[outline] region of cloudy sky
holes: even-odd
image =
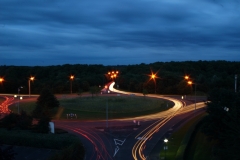
[[[21,65],[32,66],[39,65],[41,66],[63,64],[87,64],[122,65],[132,64],[174,61],[199,60],[217,60],[240,61],[240,0],[0,0],[0,65]]]

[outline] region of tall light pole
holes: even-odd
[[[158,71],[155,73],[152,72],[152,69],[151,71],[151,75],[147,75],[150,76],[150,80],[148,81],[153,80],[154,81],[155,87],[155,95],[156,93],[156,78],[160,78],[157,76]]]
[[[31,76],[28,81],[29,89],[29,98],[31,95],[31,82],[29,81],[32,81],[36,78],[32,76]]]
[[[237,74],[235,74],[235,92],[237,92]]]
[[[21,98],[22,100],[22,97],[20,97],[20,89],[24,87],[20,86],[18,89],[18,115],[20,113],[19,110],[19,102]]]
[[[194,93],[195,91],[195,110],[194,114],[196,111],[196,85],[198,84],[191,82],[193,81],[188,81],[189,86],[190,85],[194,84],[194,89],[195,87],[194,91],[195,89]]]
[[[71,75],[70,78],[70,92],[72,95],[72,82],[74,78],[74,75]]]
[[[155,81],[156,76],[157,75],[153,74],[151,75],[151,79],[153,79],[155,84],[155,95],[156,93],[156,79]]]

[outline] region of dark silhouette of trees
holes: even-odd
[[[47,117],[52,118],[55,114],[56,110],[53,109],[60,107],[59,106],[59,102],[56,97],[52,94],[50,90],[46,88],[44,88],[41,93],[39,97],[37,99],[36,106],[32,113],[33,117],[37,119],[39,119]]]
[[[203,133],[207,136],[210,141],[213,140],[215,141],[215,145],[213,148],[213,155],[218,159],[240,159],[240,154],[239,150],[240,142],[240,118],[239,120],[240,114],[240,94],[236,93],[231,90],[220,88],[222,89],[214,89],[210,92],[209,97],[210,102],[207,105],[207,111],[209,114],[204,120],[204,124],[202,128]]]
[[[21,94],[28,94],[28,80],[30,76],[35,76],[35,80],[31,83],[31,94],[39,94],[43,88],[47,87],[52,93],[59,93],[63,94],[70,93],[70,83],[69,76],[74,75],[74,79],[72,83],[72,93],[78,93],[79,89],[83,90],[84,92],[89,91],[91,86],[101,86],[113,80],[107,76],[108,71],[113,71],[118,70],[120,74],[118,76],[115,81],[119,87],[119,89],[132,91],[142,93],[143,88],[147,89],[149,93],[155,93],[155,86],[153,82],[149,80],[149,74],[151,74],[151,70],[155,72],[159,70],[158,75],[159,79],[156,79],[156,90],[158,94],[187,94],[189,89],[184,87],[183,80],[185,74],[190,75],[191,79],[201,85],[197,85],[197,91],[207,93],[212,88],[219,88],[234,89],[234,74],[240,74],[240,62],[216,61],[187,61],[183,62],[157,62],[148,64],[126,65],[109,66],[80,64],[72,65],[69,64],[52,66],[36,66],[32,67],[22,66],[0,66],[0,77],[4,77],[5,81],[0,85],[0,93],[17,93],[17,88],[22,85]]]

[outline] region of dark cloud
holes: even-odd
[[[157,61],[211,60],[240,60],[238,53],[240,48],[240,20],[239,0],[232,1],[218,0],[199,0],[195,1],[185,0],[181,1],[173,0],[168,1],[148,0],[133,1],[125,0],[118,1],[103,0],[99,1],[93,0],[73,0],[69,1],[63,0],[0,0],[0,64],[33,65],[45,65],[70,63],[99,64],[126,64],[149,63]],[[37,63],[32,63],[33,59]]]

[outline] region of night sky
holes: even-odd
[[[12,65],[37,66],[72,64],[88,64],[121,65],[159,62],[178,61],[218,60],[240,61],[240,0],[0,0],[0,65]]]

